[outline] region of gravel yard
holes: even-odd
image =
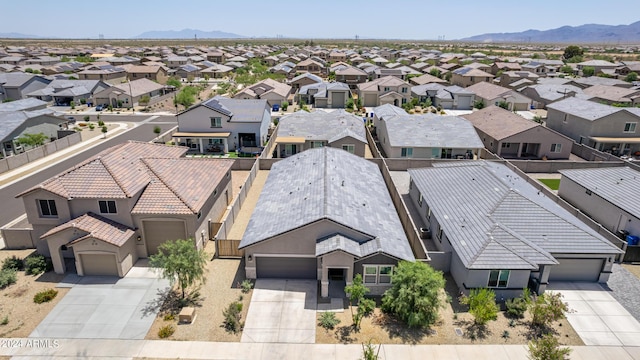
[[[27,337],[48,314],[53,308],[65,295],[70,290],[67,288],[57,288],[58,294],[52,301],[40,304],[35,304],[32,299],[36,293],[52,288],[56,288],[57,283],[65,276],[56,274],[52,271],[35,276],[31,275],[25,275],[25,271],[18,271],[16,283],[0,291],[0,320],[8,317],[8,323],[5,325],[0,325],[0,337],[4,338],[11,337]],[[0,250],[0,264],[4,259],[14,255],[18,257],[23,258],[35,251],[32,248],[25,250]]]

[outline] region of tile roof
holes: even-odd
[[[384,117],[384,125],[386,128],[389,144],[394,147],[413,147],[436,148],[452,148],[471,149],[484,147],[473,126],[469,121],[460,117],[452,116],[444,116],[429,114],[424,115],[409,115],[389,117]]]
[[[359,117],[342,110],[338,110],[333,112],[315,111],[311,112],[301,111],[282,117],[278,124],[277,136],[284,136],[303,137],[307,140],[318,141],[322,140],[326,141],[337,140],[337,137],[342,136],[345,130],[349,131],[348,135],[367,144],[365,128],[363,120]]]
[[[561,175],[571,180],[614,205],[634,216],[640,219],[640,172],[627,167],[612,167],[610,168],[588,169],[574,169],[560,170]]]
[[[477,161],[475,162],[437,164],[432,168],[408,169],[410,176],[424,198],[465,267],[471,269],[537,269],[538,265],[557,264],[552,254],[619,254],[623,252],[601,236],[505,166],[495,162]]]
[[[399,107],[389,104],[385,104],[374,108],[373,109],[374,114],[380,119],[389,117],[397,115],[408,115],[408,113],[403,109]]]
[[[273,165],[239,247],[243,248],[314,222],[326,219],[350,228],[368,239],[365,246],[359,246],[362,256],[381,252],[400,259],[414,260],[413,254],[384,181],[377,165],[343,150],[325,147],[318,149],[310,149],[278,162]],[[336,247],[341,241],[334,241]]]
[[[269,112],[269,108],[266,99],[232,99],[220,96],[216,96],[201,103],[197,104],[186,110],[183,113],[190,111],[196,107],[203,106],[221,113],[222,114],[231,117],[230,122],[262,122],[263,120],[265,111]]]
[[[571,97],[548,105],[547,108],[576,116],[586,120],[592,121],[600,119],[618,112],[627,112],[634,115],[640,119],[640,109],[636,108],[621,108],[573,97]]]
[[[497,140],[501,140],[506,138],[536,127],[541,125],[526,119],[512,112],[493,105],[466,115],[461,116],[470,121],[474,127]]]
[[[386,87],[384,86],[394,87],[404,85],[411,87],[408,83],[394,76],[386,76],[367,82],[358,84],[359,90],[364,91],[378,91],[380,87]]]
[[[54,116],[52,110],[48,109],[40,109],[42,110],[26,111],[20,111],[0,112],[0,140],[10,140],[6,137],[12,134],[21,126],[26,123],[31,119],[38,118],[47,118],[47,123],[51,123],[57,125],[67,122],[65,119]]]
[[[497,85],[487,82],[480,82],[466,88],[466,90],[473,92],[476,95],[485,99],[494,99],[498,97],[501,97],[513,90]]]
[[[91,238],[100,240],[113,245],[120,247],[135,234],[134,230],[126,226],[90,212],[57,226],[43,234],[41,237],[43,239],[59,232],[69,229],[76,229],[86,234],[70,242],[72,244]]]

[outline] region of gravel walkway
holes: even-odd
[[[259,197],[270,171],[264,170],[260,170],[257,174],[244,202],[241,207],[236,219],[227,237],[229,239],[242,239],[242,238]]]
[[[613,272],[610,277],[608,283],[603,287],[612,289],[611,295],[637,320],[640,321],[640,280],[638,278],[618,264],[613,264]]]

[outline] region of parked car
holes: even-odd
[[[105,109],[107,107],[101,104],[99,106],[98,104],[95,108],[96,111],[101,111]]]
[[[68,116],[67,119],[69,123],[75,123],[76,121],[75,117],[71,116]]]

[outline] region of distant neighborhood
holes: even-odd
[[[112,339],[160,339],[270,343],[366,343],[362,334],[373,330],[381,344],[394,338],[378,323],[356,319],[388,316],[413,328],[415,318],[406,318],[393,304],[403,301],[399,294],[403,271],[416,271],[409,278],[433,277],[443,279],[434,292],[448,320],[419,323],[447,334],[443,341],[457,344],[534,343],[549,333],[563,345],[640,346],[640,315],[626,298],[618,298],[621,272],[640,284],[631,264],[640,260],[640,194],[640,59],[637,48],[604,49],[578,46],[449,46],[357,44],[240,42],[221,45],[178,44],[110,45],[104,43],[39,46],[0,43],[0,184],[9,206],[3,215],[1,259],[41,257],[56,280],[74,282],[68,295],[83,291],[83,282],[109,278],[116,290],[120,280],[164,277],[183,301],[177,308],[157,307],[145,321],[132,318],[107,328]],[[606,293],[606,299],[638,328],[638,337],[607,334],[608,343],[583,328],[582,308],[574,315],[567,306],[578,306],[570,296],[556,319],[540,327],[532,313],[536,302],[560,301],[556,295],[596,289]],[[290,311],[307,328],[284,328],[284,315],[266,321],[280,330],[276,331],[261,322],[272,312],[262,297],[271,291],[305,292],[301,307]],[[83,338],[82,331],[57,322],[73,309],[55,299],[50,317],[45,312],[26,333],[8,332],[11,337],[54,336],[53,329],[63,329],[60,338]],[[204,265],[186,280],[159,264],[182,239]],[[478,316],[472,300],[485,290],[500,315],[484,322],[499,339],[477,337]],[[323,321],[334,317],[353,324],[347,341]],[[184,291],[202,279],[200,298]],[[434,344],[433,335],[421,335],[415,344]],[[360,299],[353,297],[356,285],[367,288]],[[160,295],[146,288],[144,300]],[[167,337],[158,334],[169,325],[173,329]],[[207,333],[204,323],[219,329]],[[195,338],[188,325],[202,333]]]

